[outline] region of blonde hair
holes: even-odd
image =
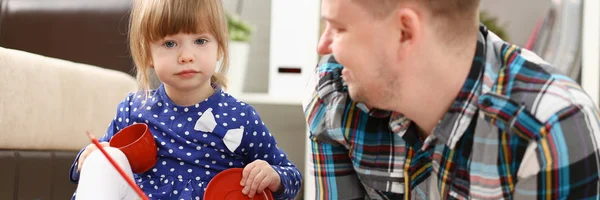
[[[134,0],[130,14],[129,29],[129,43],[131,54],[137,70],[137,79],[140,89],[147,94],[150,90],[150,80],[148,72],[151,66],[152,57],[151,59],[150,45],[152,42],[160,40],[167,36],[180,33],[211,33],[215,38],[218,45],[218,52],[221,62],[217,72],[211,77],[211,83],[222,87],[226,87],[226,75],[228,68],[228,47],[227,22],[222,5],[220,0]]]

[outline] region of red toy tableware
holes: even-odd
[[[148,198],[141,189],[136,184],[132,178],[127,175],[127,174],[114,160],[104,149],[104,148],[99,142],[91,133],[87,132],[88,137],[92,140],[93,144],[96,146],[119,173],[134,190],[142,200],[149,200]]]
[[[147,171],[155,165],[157,161],[157,149],[155,140],[147,125],[142,123],[137,123],[124,128],[112,137],[108,144],[111,146],[120,149],[126,156],[134,173],[139,174]]]
[[[257,193],[253,198],[250,198],[242,193],[243,188],[240,184],[242,177],[243,168],[232,168],[223,171],[217,174],[209,183],[207,187],[204,195],[204,199],[211,200],[248,200],[252,199],[256,200],[273,200],[272,193],[266,188],[261,195]]]

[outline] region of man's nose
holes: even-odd
[[[331,48],[332,40],[332,35],[330,30],[328,29],[330,28],[326,28],[324,32],[322,34],[319,41],[317,49],[318,54],[323,55],[331,54],[332,52]]]

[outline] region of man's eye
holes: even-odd
[[[197,39],[196,41],[195,39],[195,44],[202,45],[203,45],[209,41],[206,39]]]
[[[335,33],[341,33],[347,31],[344,29],[339,28],[335,28],[333,29]]]
[[[171,48],[176,46],[177,44],[173,41],[167,41],[163,43],[163,47],[164,46],[168,48]]]

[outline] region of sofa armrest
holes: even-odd
[[[90,65],[77,63],[16,50],[0,48],[0,112],[0,149],[70,150],[78,150],[90,143],[84,132],[88,130],[98,137],[102,136],[114,116],[118,103],[123,100],[128,93],[136,89],[135,79],[126,73]]]

